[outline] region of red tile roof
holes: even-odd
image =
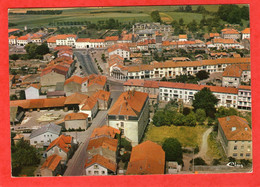
[[[250,128],[246,119],[236,116],[226,116],[228,117],[218,118],[218,121],[227,139],[227,140],[232,141],[240,140],[241,141],[251,141],[252,139],[252,132]]]
[[[243,34],[250,34],[250,28],[246,28],[242,31],[240,32]]]
[[[19,31],[21,29],[8,29],[8,33],[15,32],[15,31]]]
[[[50,171],[55,171],[56,168],[60,162],[62,158],[59,156],[55,154],[54,154],[50,156],[46,159],[46,160],[41,167],[41,169],[45,169],[46,168],[52,170]]]
[[[120,49],[126,51],[130,51],[128,45],[123,43],[118,43],[120,44],[115,44],[109,47],[108,50],[109,53],[118,49]]]
[[[116,41],[120,38],[117,36],[107,36],[105,39],[105,41]]]
[[[9,39],[17,39],[19,37],[12,35],[9,37],[7,38]]]
[[[187,39],[187,35],[179,35],[179,39]]]
[[[115,152],[117,151],[117,147],[118,141],[117,139],[113,139],[106,137],[102,137],[95,139],[91,139],[89,142],[87,149],[88,150],[94,149],[94,148],[96,149],[100,147],[105,148],[103,149],[108,149]]]
[[[148,97],[148,94],[146,93],[135,91],[128,91],[122,93],[114,104],[110,109],[108,112],[108,115],[122,115],[135,116],[139,116],[140,113]]]
[[[52,141],[46,150],[47,151],[48,151],[52,148],[56,146],[57,146],[61,149],[66,153],[68,153],[71,147],[72,139],[72,137],[68,135],[67,136],[63,135],[60,135],[59,137]]]
[[[83,100],[80,104],[80,105],[84,105],[81,107],[81,110],[92,110],[93,108],[97,103],[97,98],[96,98],[92,96],[90,97],[89,97]]]
[[[32,84],[28,87],[33,87],[37,89],[40,89],[41,87],[41,85],[39,84]]]
[[[90,40],[90,38],[79,38],[78,37],[77,42],[89,42]]]
[[[220,35],[219,33],[210,33],[210,38],[217,37],[221,36]]]
[[[115,138],[116,133],[117,134],[120,134],[120,130],[114,128],[106,125],[103,126],[98,128],[95,128],[92,133],[90,138],[93,138],[103,136],[107,136],[111,138]]]
[[[80,104],[81,102],[89,97],[88,95],[77,93],[75,93],[67,97],[66,98],[66,99],[64,103],[65,105],[74,104]]]
[[[98,154],[93,157],[88,159],[87,159],[85,164],[85,168],[92,166],[94,164],[98,164],[106,168],[111,171],[116,172],[117,164],[112,161]]]
[[[126,173],[127,174],[134,175],[153,174],[164,174],[165,162],[165,153],[161,146],[153,142],[149,141],[146,141],[142,143],[134,147],[133,147],[130,159]]]
[[[111,93],[107,91],[101,90],[100,90],[96,92],[92,95],[94,98],[106,101],[108,101],[110,98]]]
[[[239,33],[236,29],[226,28],[224,29],[223,29],[220,31],[224,34],[239,34]]]
[[[216,43],[231,44],[236,44],[234,43],[238,44],[238,42],[236,40],[232,39],[226,39],[220,38],[216,38],[212,40],[214,44]]]
[[[152,63],[154,64],[148,65],[130,66],[128,70],[128,72],[137,72],[143,70],[152,70],[155,68],[162,68],[181,67],[192,67],[208,65],[228,64],[250,63],[250,58],[218,58],[220,59],[215,59],[196,61],[185,61],[185,63],[181,62],[177,62],[171,61]]]
[[[66,85],[71,82],[72,82],[76,83],[81,84],[88,80],[88,77],[85,77],[83,78],[76,75],[73,76],[68,79],[66,79],[66,82],[65,80],[64,85]]]
[[[86,120],[88,118],[88,114],[83,113],[79,112],[80,113],[73,113],[67,114],[64,118],[65,121],[78,120]]]
[[[224,72],[223,73],[223,77],[241,77],[243,71],[250,71],[250,64],[248,63],[246,64],[234,64],[226,67]]]
[[[91,75],[89,75],[88,78],[89,82],[88,83],[88,87],[92,85],[97,84],[102,86],[106,86],[105,85],[107,81],[107,77],[105,76],[93,74]]]
[[[241,85],[237,88],[240,90],[251,90],[251,86]]]

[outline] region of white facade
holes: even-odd
[[[193,101],[194,97],[194,96],[198,91],[198,90],[174,88],[162,87],[160,87],[159,90],[159,99],[162,101],[169,101],[172,99],[182,100],[185,104],[187,104],[191,105]],[[232,107],[237,108],[237,94],[227,93],[213,92],[213,93],[217,98],[219,101],[217,105],[217,106]]]
[[[116,119],[111,119],[109,115],[108,117],[108,126],[112,127],[116,129],[121,129],[122,133],[122,135],[128,139],[132,144],[132,146],[138,145],[144,133],[144,131],[148,123],[149,115],[149,99],[146,101],[139,117],[134,117],[132,120],[130,116],[123,116],[123,119],[119,119],[121,118],[117,116]]]
[[[98,175],[96,176],[101,175],[108,175],[108,169],[96,163],[94,163],[94,164],[88,167],[86,167],[86,175]]]
[[[9,38],[9,45],[16,45],[17,43],[17,38]]]
[[[250,33],[243,33],[242,35],[242,39],[249,38],[250,40]]]
[[[54,140],[60,136],[57,134],[55,134],[50,132],[46,132],[44,133],[32,138],[30,138],[30,145],[35,146],[39,145],[43,145],[47,146]]]
[[[22,46],[24,46],[30,42],[29,38],[28,40],[17,40],[17,45]]]
[[[80,112],[87,114],[88,114],[88,118],[91,120],[95,117],[98,111],[98,102],[96,102],[96,103],[92,109],[90,110],[85,110],[81,108],[85,105],[84,104],[80,105],[79,106]]]
[[[247,110],[251,110],[251,90],[247,89],[240,89],[239,87],[238,94],[238,109]]]
[[[241,77],[223,77],[222,80],[222,86],[225,87],[236,87],[236,88],[240,86],[240,81],[241,83],[240,78]]]
[[[75,47],[76,43],[76,38],[72,37],[68,37],[65,39],[58,39],[56,40],[56,44],[57,46],[61,46],[65,45],[66,46]]]
[[[115,54],[118,55],[123,58],[129,60],[130,58],[130,52],[119,48],[113,51],[109,52],[109,57]]]
[[[39,89],[35,88],[31,86],[26,89],[25,90],[25,98],[28,99],[39,99],[40,97],[40,93]]]

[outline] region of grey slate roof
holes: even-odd
[[[30,138],[30,139],[40,135],[44,133],[49,132],[55,134],[60,135],[61,130],[61,126],[59,126],[53,123],[52,123],[45,125],[40,128],[37,129],[32,131],[32,132],[29,138]]]

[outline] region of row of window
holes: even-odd
[[[94,171],[93,175],[94,174],[95,175],[99,175],[99,171]],[[88,172],[89,175],[92,175],[92,171],[90,169]],[[101,171],[101,174],[104,175],[105,173],[105,171]]]
[[[237,157],[239,155],[237,153],[233,153],[233,157]],[[246,153],[246,157],[250,157],[252,155],[250,153]],[[240,153],[240,157],[243,157],[245,155],[242,153]]]
[[[247,151],[250,151],[251,150],[251,146],[249,144],[247,147]],[[234,147],[234,150],[237,150],[238,146],[236,144]],[[241,147],[241,150],[244,150],[244,145],[241,145],[240,149]]]

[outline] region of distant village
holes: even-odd
[[[9,29],[9,40],[10,54],[21,54],[26,53],[25,49],[29,44],[46,45],[50,51],[39,60],[10,60],[10,127],[13,134],[12,140],[15,147],[24,142],[37,149],[40,156],[39,162],[35,164],[34,176],[119,175],[166,174],[194,173],[195,171],[216,173],[220,171],[233,172],[241,172],[248,171],[244,164],[252,161],[252,140],[251,123],[245,116],[251,112],[251,90],[250,27],[240,31],[231,26],[227,26],[219,33],[207,33],[203,36],[204,40],[200,40],[186,34],[173,35],[174,28],[170,25],[153,22],[151,23],[135,23],[130,30],[123,30],[119,35],[107,36],[102,39],[81,38],[73,34],[57,34],[43,30],[21,36],[15,36],[21,29]],[[221,161],[217,164],[209,163],[204,155],[199,151],[194,153],[194,147],[188,150],[188,162],[181,161],[185,151],[182,146],[181,155],[177,158],[171,157],[170,144],[165,140],[163,144],[147,139],[148,126],[161,126],[166,117],[158,117],[161,108],[165,115],[169,109],[174,115],[170,120],[178,119],[175,115],[182,116],[181,126],[191,126],[208,125],[210,132],[216,127],[216,139],[211,141],[220,143],[219,149],[223,149],[227,162]],[[212,108],[205,108],[194,105],[197,95],[205,91],[216,98],[214,115],[208,112]],[[199,109],[203,110],[204,119],[200,122],[197,118]],[[204,158],[206,164],[195,163],[200,159],[194,158],[194,154]],[[244,168],[237,168],[236,163],[243,160]],[[178,79],[194,80],[197,76],[196,82],[182,81]],[[236,164],[232,167],[228,166],[228,161]],[[230,107],[236,112],[219,112],[229,111]],[[200,74],[204,74],[206,78],[199,78]],[[190,123],[188,116],[195,119]],[[212,101],[205,99],[208,104]],[[200,150],[204,149],[199,145]],[[193,54],[188,56],[184,54]]]

